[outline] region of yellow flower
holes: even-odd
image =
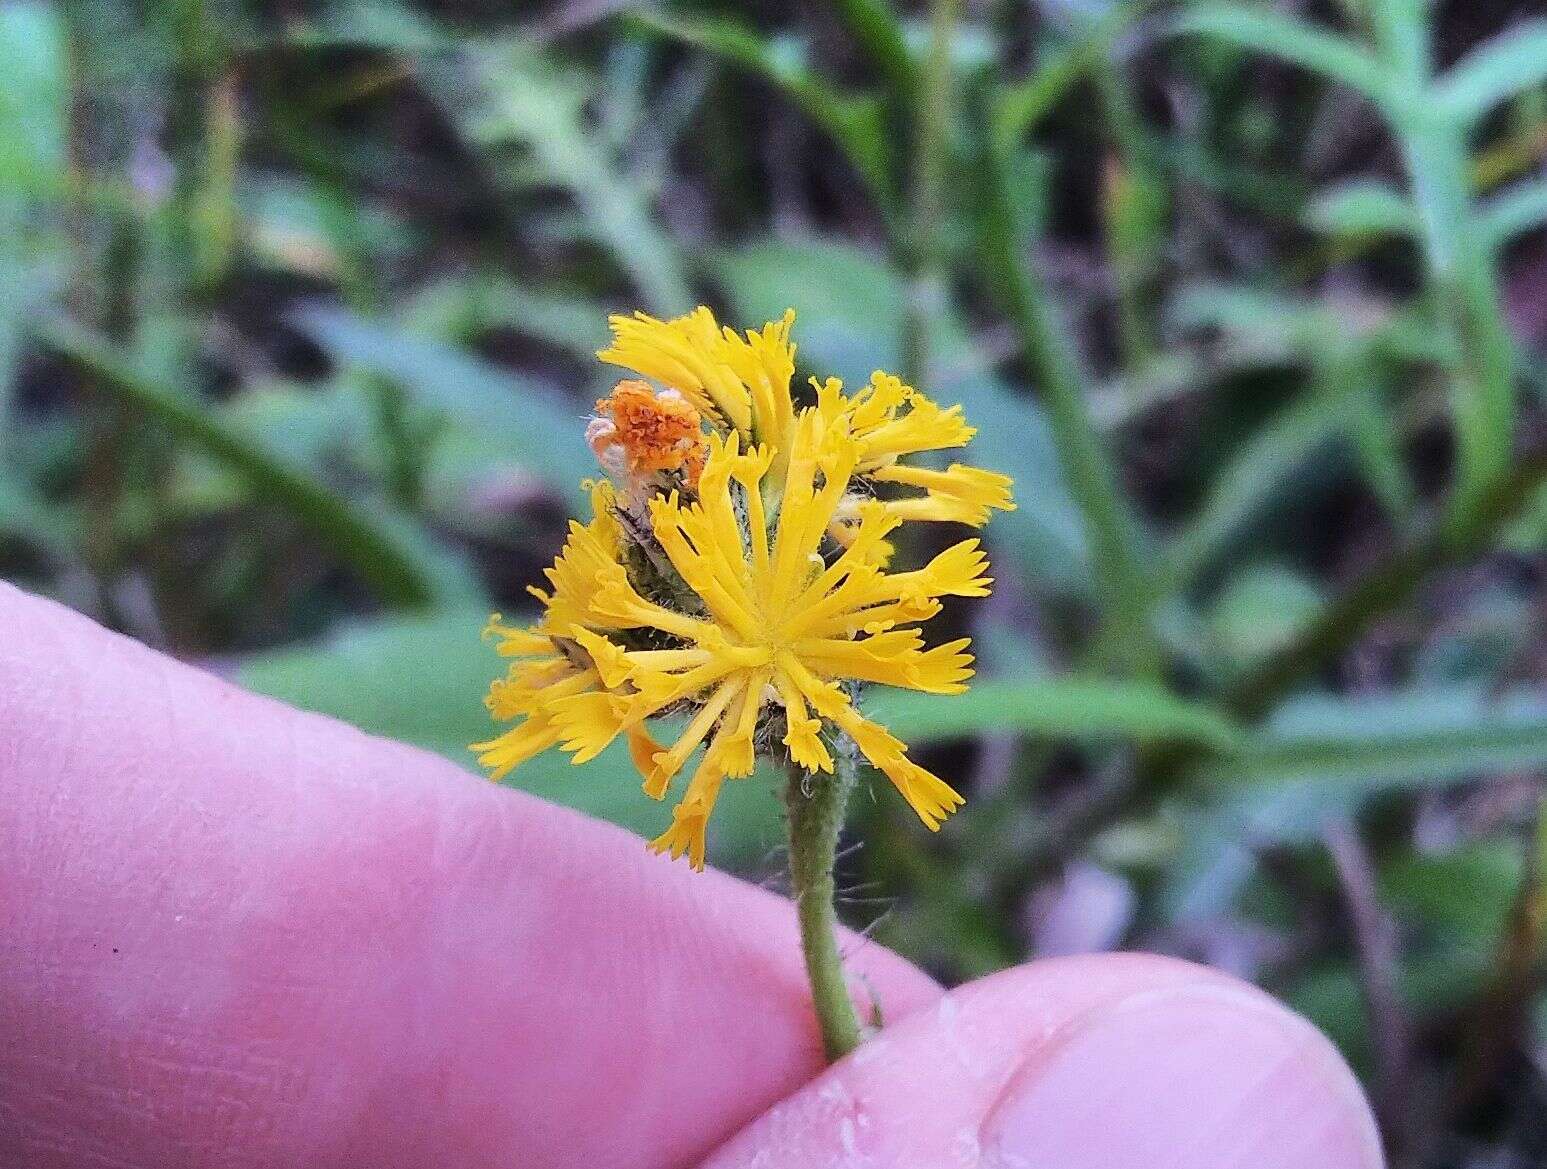
[[[740,433],[746,443],[768,447],[773,453],[773,472],[780,473],[795,410],[790,388],[796,350],[790,339],[794,311],[744,336],[718,324],[710,309],[703,307],[667,322],[639,313],[609,319],[615,340],[598,358],[651,379],[680,394],[719,431]],[[963,417],[960,405],[943,408],[892,375],[876,370],[868,384],[852,397],[844,395],[841,381],[833,377],[815,385],[818,407],[830,421],[844,416],[860,449],[856,479],[923,489],[923,494],[884,501],[888,509],[902,520],[950,521],[981,527],[992,510],[1014,510],[1009,477],[956,462],[942,470],[900,464],[902,457],[963,447],[976,433]],[[838,511],[836,533],[841,539],[856,517],[858,496]],[[625,381],[619,391],[642,383]]]
[[[963,801],[953,788],[908,758],[904,744],[858,711],[846,682],[875,682],[944,694],[961,693],[972,670],[966,638],[926,650],[916,624],[938,613],[943,595],[985,596],[990,584],[977,540],[962,541],[915,572],[889,573],[876,566],[871,551],[900,521],[878,505],[863,506],[851,543],[828,564],[821,547],[857,465],[861,446],[841,420],[833,424],[814,408],[796,416],[782,483],[769,483],[771,452],[764,446],[742,452],[738,435],[713,436],[696,503],[659,496],[650,505],[653,534],[703,610],[692,615],[643,597],[620,564],[606,566],[591,601],[592,622],[569,629],[597,669],[605,689],[555,698],[548,710],[568,746],[590,757],[643,721],[692,697],[702,703],[672,746],[654,753],[645,781],[646,793],[659,799],[695,750],[709,740],[667,830],[653,845],[702,867],[706,826],[724,779],[752,773],[757,737],[771,714],[793,761],[810,772],[833,770],[831,739],[840,731],[891,780],[931,830]],[[634,649],[596,625],[654,631],[659,645]],[[776,495],[781,504],[770,524],[764,498]]]
[[[856,708],[862,684],[878,683],[943,694],[961,692],[972,672],[966,638],[927,649],[918,626],[941,610],[941,596],[987,596],[986,560],[976,539],[959,542],[916,571],[891,572],[889,534],[907,520],[947,520],[981,526],[992,510],[1013,508],[1008,477],[955,463],[942,470],[905,465],[904,457],[958,448],[974,436],[958,405],[944,408],[882,371],[851,397],[836,379],[815,383],[814,404],[799,410],[790,385],[794,370],[793,313],[744,335],[720,326],[707,308],[679,318],[613,317],[614,343],[598,357],[657,383],[626,379],[599,403],[586,435],[599,461],[617,483],[592,486],[592,521],[572,524],[564,549],[547,572],[550,590],[532,590],[545,612],[532,626],[489,625],[511,667],[486,700],[493,717],[516,725],[474,749],[496,779],[552,745],[587,763],[623,735],[650,796],[661,800],[694,754],[703,748],[667,829],[652,846],[703,867],[707,824],[724,780],[752,774],[756,755],[779,752],[808,773],[833,772],[836,752],[853,749],[884,772],[932,831],[963,801],[950,786],[908,758],[904,744]],[[651,719],[687,718],[669,747],[657,746],[645,727]],[[880,497],[892,486],[916,490],[899,498]]]

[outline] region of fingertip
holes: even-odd
[[[1373,1121],[1356,1081],[1334,1049],[1312,1026],[1251,987],[1209,980],[1137,993],[1090,1013],[1028,1054],[994,1104],[980,1129],[983,1169],[1057,1165],[1070,1169],[1149,1169],[1157,1148],[1168,1149],[1177,1164],[1192,1169],[1235,1166],[1263,1169],[1380,1169],[1381,1155]]]
[[[1050,961],[1008,971],[950,993],[930,1008],[892,1028],[757,1121],[709,1162],[710,1169],[739,1169],[763,1162],[836,1167],[871,1162],[899,1166],[953,1164],[999,1169],[1057,1166],[1061,1169],[1147,1169],[1160,1159],[1178,1169],[1378,1169],[1382,1160],[1372,1118],[1356,1082],[1333,1048],[1313,1027],[1255,988],[1188,963],[1137,955],[1105,955]]]

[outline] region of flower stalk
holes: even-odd
[[[839,751],[833,774],[813,774],[796,764],[790,764],[786,791],[792,895],[796,906],[802,949],[827,1060],[834,1062],[853,1051],[862,1041],[862,1031],[844,976],[837,936],[835,861],[846,805],[855,780],[855,766],[851,752]]]

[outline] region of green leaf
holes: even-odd
[[[510,372],[451,348],[402,333],[333,308],[313,307],[296,313],[295,322],[338,359],[391,379],[423,406],[443,411],[459,428],[480,438],[537,476],[555,493],[572,501],[579,499],[579,481],[595,463],[583,440],[583,411],[561,405],[563,396],[525,376]]]
[[[1441,785],[1511,769],[1539,768],[1547,764],[1547,703],[1539,694],[1521,693],[1490,702],[1479,688],[1455,687],[1368,698],[1311,697],[1284,705],[1265,728],[1251,736],[1240,755],[1211,766],[1204,773],[1209,782],[1228,785],[1309,783],[1364,790]]]
[[[1415,237],[1420,231],[1418,216],[1410,201],[1403,194],[1380,182],[1360,180],[1342,185],[1315,198],[1304,214],[1305,223],[1312,229],[1340,236],[1377,236],[1388,235]]]
[[[544,179],[567,190],[580,210],[588,231],[608,249],[620,267],[629,274],[645,304],[657,313],[676,314],[689,309],[695,302],[676,245],[653,218],[645,190],[591,127],[584,114],[584,105],[595,89],[594,81],[576,65],[565,65],[522,42],[512,41],[468,48],[454,57],[429,56],[421,64],[428,90],[465,137],[499,164],[511,146],[522,147]],[[513,190],[518,185],[509,167],[500,170]]]
[[[1203,4],[1184,11],[1174,25],[1178,32],[1201,34],[1267,54],[1352,87],[1382,106],[1388,102],[1389,85],[1384,67],[1375,56],[1359,46],[1331,32],[1274,13],[1224,4]]]
[[[367,732],[408,742],[445,756],[468,770],[477,770],[469,744],[499,733],[482,702],[490,680],[502,674],[507,664],[480,635],[489,615],[485,609],[456,609],[421,618],[387,618],[346,626],[318,644],[263,653],[243,660],[236,677],[249,688],[315,712],[338,718]],[[670,806],[648,799],[625,749],[617,744],[595,761],[577,768],[557,749],[541,754],[515,770],[508,782],[513,786],[652,837],[669,824]],[[711,828],[710,859],[720,865],[754,860],[780,839],[783,825],[773,777],[761,774],[726,785]]]
[[[1304,496],[1306,485],[1305,469],[1334,441],[1348,434],[1355,419],[1351,408],[1363,387],[1335,362],[1319,373],[1312,392],[1300,395],[1266,421],[1211,478],[1203,504],[1174,540],[1170,555],[1171,571],[1177,581],[1187,584],[1214,565],[1249,526],[1254,526],[1272,505]]]
[[[1158,686],[1092,678],[1063,677],[984,681],[974,684],[964,695],[944,696],[880,688],[863,703],[868,714],[908,742],[928,742],[988,733],[1021,733],[1056,739],[1084,741],[1180,741],[1225,751],[1237,744],[1239,733],[1229,719],[1208,705],[1178,698]]]
[[[606,321],[595,302],[582,296],[530,289],[496,274],[482,273],[437,279],[418,288],[406,300],[395,316],[406,333],[459,345],[493,329],[503,329],[550,345],[590,365],[597,351],[607,345],[609,337]]]
[[[385,602],[398,607],[414,608],[468,597],[476,588],[471,581],[449,570],[447,557],[433,550],[409,520],[340,495],[309,473],[267,450],[256,436],[242,433],[192,402],[177,390],[154,379],[98,337],[77,325],[57,319],[40,328],[40,341],[90,374],[102,389],[167,428],[175,436],[210,455],[246,478],[259,496],[282,507],[370,585]]]
[[[799,109],[836,142],[883,209],[892,209],[896,196],[891,173],[893,162],[881,100],[873,94],[852,95],[839,92],[810,69],[804,45],[766,40],[744,26],[730,21],[705,18],[687,19],[641,10],[631,14],[631,23],[644,31],[694,46],[729,64],[764,78],[786,93]]]
[[[776,319],[790,306],[797,311],[796,335],[803,364],[816,374],[841,376],[849,385],[862,384],[876,368],[896,370],[902,353],[903,279],[878,256],[842,241],[810,239],[763,243],[718,256],[714,264],[738,317],[747,324]],[[978,432],[964,458],[1015,478],[1017,511],[995,515],[987,529],[988,538],[1019,557],[1036,579],[1067,591],[1089,589],[1088,559],[1081,520],[1061,475],[1046,416],[1039,403],[1014,391],[984,368],[978,350],[958,321],[945,320],[931,343],[940,375],[935,384],[919,388],[945,404],[959,402]]]
[[[1481,207],[1479,213],[1483,233],[1494,247],[1501,247],[1517,236],[1547,224],[1547,180],[1538,179],[1520,182],[1488,199]]]
[[[1496,105],[1529,88],[1547,82],[1547,19],[1525,21],[1472,51],[1437,80],[1435,92],[1437,102],[1446,113],[1469,124],[1487,113]]]
[[[920,69],[910,47],[906,30],[890,0],[836,0],[835,11],[860,49],[884,79],[897,106],[904,109],[912,109],[916,102]]]
[[[1492,949],[1503,930],[1522,883],[1524,865],[1521,850],[1513,843],[1502,839],[1466,843],[1452,852],[1432,854],[1415,853],[1399,857],[1383,866],[1380,876],[1380,899],[1401,919]]]
[[[1327,1034],[1354,1066],[1367,1068],[1372,1057],[1368,1023],[1369,1015],[1362,977],[1350,961],[1317,967],[1295,978],[1278,992],[1294,1010],[1308,1017],[1318,1028]],[[1469,946],[1447,946],[1434,952],[1405,957],[1398,971],[1398,987],[1405,1015],[1419,1021],[1452,1015],[1476,1000],[1495,972],[1494,954],[1490,950]]]
[[[1241,667],[1281,648],[1299,633],[1324,602],[1320,591],[1304,576],[1278,565],[1253,565],[1233,577],[1222,591],[1209,616],[1209,639],[1211,651],[1231,667]]]
[[[403,6],[389,3],[352,2],[329,5],[316,19],[298,22],[286,32],[284,42],[287,47],[306,49],[333,49],[364,48],[410,53],[437,51],[451,48],[455,43],[455,35]]]
[[[1152,573],[1147,570],[1148,536],[1119,478],[1108,447],[1093,426],[1090,379],[1074,343],[1069,322],[1032,257],[1032,215],[1014,198],[1012,159],[988,144],[981,144],[977,157],[976,242],[983,285],[1013,325],[1022,361],[1036,381],[1054,449],[1090,553],[1091,571],[1103,608],[1098,655],[1129,673],[1158,677],[1161,657],[1153,614],[1158,598]]]
[[[77,517],[71,510],[51,503],[42,497],[11,468],[0,468],[0,539],[21,538],[65,562],[75,556],[79,536]]]

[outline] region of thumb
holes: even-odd
[[[1137,955],[1103,955],[1051,961],[1014,969],[959,989],[892,1027],[753,1123],[706,1163],[705,1169],[738,1169],[785,1164],[820,1169],[854,1166],[1060,1169],[1379,1169],[1383,1162],[1371,1114],[1351,1073],[1320,1033],[1260,991],[1220,974],[1174,960]]]

